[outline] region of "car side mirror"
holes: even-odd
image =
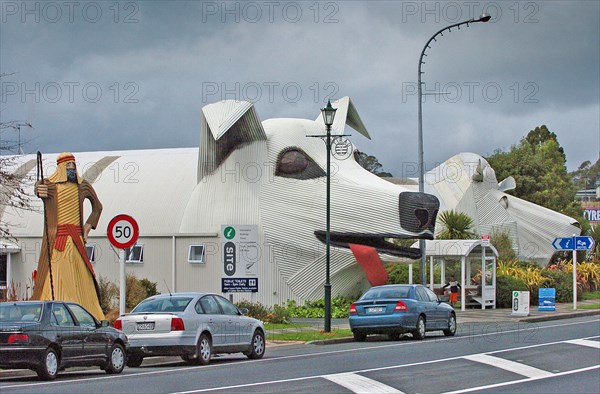
[[[249,312],[250,311],[246,308],[243,308],[239,309],[239,310],[242,315],[247,315]]]
[[[103,320],[100,322],[100,326],[102,327],[106,327],[110,326],[110,324],[108,320]]]

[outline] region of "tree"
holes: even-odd
[[[14,156],[3,156],[6,152],[10,152],[15,149],[11,142],[1,137],[7,129],[13,129],[23,124],[29,125],[29,123],[14,121],[0,122],[0,238],[12,238],[10,227],[10,219],[11,215],[16,214],[20,210],[31,210],[31,196],[26,193],[24,186],[33,179],[28,179],[25,174],[21,173],[17,165],[17,158]],[[4,77],[11,74],[0,74],[0,80]],[[20,147],[17,144],[16,149],[17,153]]]
[[[437,222],[442,226],[442,230],[436,234],[436,239],[477,239],[477,234],[472,231],[473,225],[473,221],[467,214],[453,210],[449,210],[441,213],[438,217]]]
[[[383,165],[379,163],[378,159],[375,157],[359,151],[356,151],[355,158],[359,165],[360,165],[368,171],[378,176],[383,177],[392,177],[391,173],[383,171]]]
[[[569,174],[572,178],[574,183],[578,189],[592,189],[596,187],[600,182],[600,159],[599,159],[593,164],[588,160],[584,161],[577,169]]]
[[[513,192],[515,196],[575,218],[579,220],[583,220],[581,207],[575,201],[576,188],[566,170],[566,158],[563,150],[559,144],[555,133],[550,132],[545,125],[533,129],[522,139],[518,145],[513,145],[509,151],[496,150],[487,160],[496,172],[497,179],[504,179],[509,176],[514,176],[517,186]]]

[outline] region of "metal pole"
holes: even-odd
[[[326,164],[327,168],[326,195],[326,282],[324,288],[325,292],[324,299],[325,313],[324,332],[331,332],[331,295],[330,272],[330,164],[331,142],[331,125],[326,125],[327,135],[327,139],[326,143],[327,147],[327,159]]]
[[[120,315],[123,315],[126,311],[126,278],[125,267],[126,253],[125,249],[120,249],[119,253],[120,271]]]
[[[423,142],[422,119],[422,84],[421,77],[422,73],[421,69],[423,57],[427,46],[423,50],[419,59],[418,74],[418,143],[419,177],[419,192],[424,193],[424,153]],[[425,268],[426,266],[426,245],[424,239],[419,239],[419,246],[421,254],[420,265],[420,283],[425,286],[426,280]],[[431,38],[428,43],[431,41]]]
[[[575,235],[573,235],[573,249],[574,247],[573,254],[572,268],[573,276],[573,310],[577,310],[577,255],[576,242]]]
[[[480,22],[486,22],[490,20],[489,14],[483,14],[477,19],[471,19],[445,27],[434,34],[427,42],[423,48],[419,58],[418,71],[418,154],[419,176],[419,192],[424,193],[424,153],[423,142],[422,119],[422,71],[423,57],[426,56],[425,52],[430,47],[430,43],[446,30],[450,31],[454,27],[460,28],[461,25],[469,25],[469,23]],[[426,275],[425,271],[426,265],[426,248],[424,239],[419,239],[419,245],[421,254],[420,265],[420,277],[422,286],[426,284]]]

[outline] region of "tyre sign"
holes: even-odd
[[[137,222],[130,215],[121,214],[116,216],[109,222],[107,230],[107,235],[110,242],[115,248],[122,249],[126,249],[134,245],[138,238],[139,234],[139,228]]]

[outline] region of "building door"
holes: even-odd
[[[0,289],[6,289],[8,285],[8,262],[7,255],[5,254],[0,254]]]

